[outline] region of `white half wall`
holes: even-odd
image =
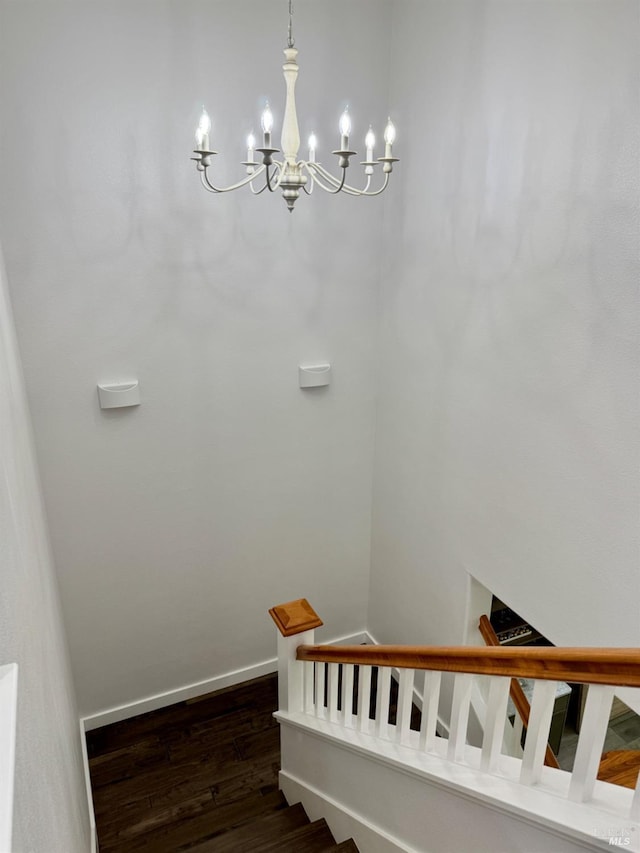
[[[388,198],[389,243],[381,293],[380,380],[375,459],[373,542],[369,628],[382,642],[458,644],[464,637],[468,572],[514,608],[557,645],[640,645],[639,497],[638,197],[638,3],[620,0],[409,2],[395,3],[391,101],[399,106],[397,121],[408,141],[398,176],[404,191]]]
[[[70,669],[33,448],[31,430],[2,259],[0,255],[0,664],[17,663],[19,668],[15,762],[12,851],[35,853],[88,853],[91,838],[83,774],[77,712]]]
[[[298,714],[280,713],[282,756],[281,786],[289,803],[301,802],[312,820],[324,815],[337,841],[353,837],[359,849],[368,853],[456,853],[473,850],[483,853],[577,853],[607,849],[610,835],[623,837],[625,848],[638,852],[637,823],[616,816],[616,805],[628,812],[632,793],[619,787],[602,783],[594,803],[572,803],[556,795],[567,788],[561,771],[552,771],[539,786],[524,788],[517,783],[518,761],[504,757],[503,766],[512,779],[499,778],[444,759],[444,747],[438,755],[422,752]]]
[[[243,177],[246,133],[257,133],[265,98],[270,98],[278,140],[286,89],[281,69],[287,32],[287,2],[258,0],[103,0],[0,2],[0,114],[4,120],[0,169],[0,217],[81,714],[88,716],[248,667],[276,654],[269,606],[307,596],[335,636],[365,629],[370,552],[376,315],[383,200],[303,195],[290,215],[282,198],[245,192],[213,197],[203,190],[190,156],[202,103],[211,114],[218,180],[228,184]],[[318,158],[333,168],[340,113],[348,100],[359,145],[371,122],[381,131],[387,116],[389,4],[380,0],[301,2],[295,4],[295,34],[299,55],[298,108],[303,146],[312,129],[319,138]],[[142,405],[134,409],[100,411],[95,385],[139,379]],[[332,385],[302,392],[298,386],[298,364],[332,363]]]

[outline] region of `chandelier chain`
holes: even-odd
[[[293,0],[289,0],[289,13],[288,36],[288,47],[293,49],[295,42],[292,32],[292,27],[293,5]]]

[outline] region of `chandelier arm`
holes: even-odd
[[[314,169],[317,169],[322,174],[324,178],[328,180],[331,186],[326,186],[319,180],[317,176],[307,163],[305,167],[311,177],[312,183],[316,183],[326,192],[330,194],[336,194],[340,192],[344,189],[347,193],[349,191],[345,183],[346,177],[346,168],[343,168],[343,173],[341,181],[314,163]]]
[[[258,195],[262,193],[267,189],[267,185],[265,181],[265,183],[258,191],[254,188],[253,184],[250,184],[250,189],[253,195]]]
[[[213,184],[210,181],[207,174],[207,167],[200,173],[203,185],[211,192],[218,193],[222,193],[232,191],[240,188],[249,184],[258,177],[266,168],[263,164],[253,173],[238,183],[225,187],[217,187]]]
[[[342,174],[342,178],[340,183],[335,192],[338,193],[344,188],[346,179],[346,167],[343,167]]]
[[[267,164],[266,169],[266,186],[271,193],[275,192],[275,187],[271,187],[270,174],[269,167]]]
[[[266,170],[266,186],[273,194],[280,186],[284,172],[284,164],[282,164],[278,161],[273,161],[276,167],[274,171],[275,175],[275,180],[272,180],[268,165],[264,167]]]
[[[371,176],[368,174],[365,187],[359,190],[348,185],[345,186],[343,190],[344,192],[353,196],[370,195],[369,189],[371,182]]]
[[[371,197],[379,195],[386,189],[389,183],[389,173],[386,173],[384,179],[383,185],[378,189],[374,191],[368,191],[360,193],[360,195],[365,195]]]
[[[314,163],[314,167],[331,186],[327,187],[318,180],[317,175],[312,175],[313,180],[324,190],[330,193],[335,193],[342,191],[348,194],[355,195],[361,194],[361,191],[346,184],[343,177],[342,181],[320,166]],[[343,170],[345,175],[346,177],[346,170]]]
[[[311,186],[318,185],[322,190],[326,192],[332,193],[335,191],[329,186],[325,186],[322,182],[318,177],[318,175],[307,168],[307,170],[311,178]]]
[[[375,196],[380,194],[387,188],[389,181],[389,173],[385,173],[383,185],[377,190],[372,191],[368,190],[370,183],[370,177],[368,177],[367,183],[364,189],[359,189],[346,184],[343,184],[342,191],[348,194],[356,196]],[[334,186],[338,186],[338,179],[321,166],[314,163],[314,168],[321,174],[323,178],[330,182]],[[312,177],[317,183],[317,178]]]
[[[285,171],[285,163],[281,164],[277,161],[273,161],[276,162],[277,170],[276,179],[274,185],[273,183],[274,189],[279,189],[283,179]]]
[[[201,182],[203,186],[208,192],[213,193],[218,193],[221,191],[213,187],[210,183],[206,177],[204,171],[200,171]]]

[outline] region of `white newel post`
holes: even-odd
[[[269,612],[278,628],[277,650],[278,654],[278,686],[279,710],[285,712],[303,712],[304,708],[304,664],[296,659],[296,651],[299,645],[314,645],[314,630],[323,624],[306,599],[301,599],[273,607]]]
[[[309,630],[295,635],[286,637],[278,633],[278,692],[279,710],[287,712],[300,712],[304,710],[304,664],[296,659],[296,650],[299,645],[314,645],[314,630]]]

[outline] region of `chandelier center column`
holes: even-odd
[[[281,146],[286,162],[290,166],[295,166],[300,145],[300,137],[296,110],[295,95],[295,85],[298,74],[298,65],[296,61],[298,50],[292,47],[288,47],[284,51],[286,61],[283,66],[286,88],[286,99],[281,138]]]

